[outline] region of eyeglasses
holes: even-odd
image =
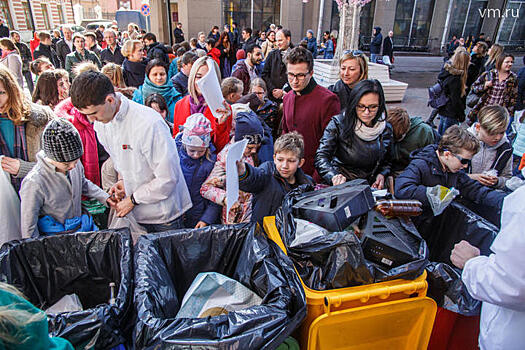
[[[292,73],[287,73],[288,78],[291,82],[292,81],[296,78],[298,79],[296,80],[301,80],[305,79],[305,78],[310,72],[306,73],[300,73],[296,74]]]
[[[470,165],[471,163],[471,159],[465,158],[462,157],[451,152],[452,155],[459,160],[462,165]]]
[[[350,54],[355,57],[360,57],[364,56],[364,52],[360,50],[346,50],[342,53],[345,54],[343,55]]]
[[[371,113],[376,112],[378,110],[379,106],[377,105],[363,106],[365,105],[358,104],[356,107],[357,110],[361,112],[365,112],[363,111],[367,110]]]

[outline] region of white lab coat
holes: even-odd
[[[180,166],[178,154],[175,143],[165,122],[157,111],[129,100],[121,94],[116,93],[121,102],[120,108],[111,122],[106,124],[95,122],[94,127],[100,142],[112,158],[115,168],[122,176],[127,197],[132,194],[139,205],[134,207],[133,214],[137,222],[145,224],[163,224],[175,220],[193,206]]]
[[[520,350],[525,348],[525,207],[525,185],[504,199],[500,232],[492,244],[491,249],[494,253],[489,256],[480,256],[467,261],[462,274],[462,279],[471,295],[477,299],[483,301],[481,314],[479,343],[482,350]]]

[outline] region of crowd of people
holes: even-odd
[[[451,54],[438,77],[447,99],[434,113],[441,119],[438,130],[400,107],[388,108],[381,83],[368,77],[368,57],[360,50],[345,51],[339,59],[339,81],[325,89],[313,79],[314,57],[334,58],[336,38],[327,31],[319,45],[312,31],[295,47],[289,30],[272,24],[266,31],[257,32],[231,24],[186,41],[180,23],[175,30],[176,43],[172,48],[157,41],[155,33],[147,33],[131,23],[126,31],[101,26],[96,32],[76,33],[66,25],[53,34],[39,31],[29,48],[15,30],[0,40],[0,149],[2,169],[10,175],[12,189],[19,195],[21,212],[20,239],[64,232],[97,230],[96,224],[83,208],[84,200],[93,199],[108,207],[110,224],[123,219],[149,233],[181,228],[199,228],[214,224],[261,222],[265,216],[274,215],[286,193],[302,184],[334,186],[356,179],[365,179],[373,189],[389,188],[398,199],[418,199],[423,205],[425,215],[433,215],[426,190],[437,185],[458,189],[464,198],[495,213],[502,208],[505,197],[515,189],[505,186],[513,176],[522,178],[525,126],[513,133],[511,126],[524,120],[514,121],[514,111],[523,109],[525,71],[511,72],[514,56],[481,38],[466,45],[451,43]],[[240,188],[238,202],[228,211],[226,200],[226,158],[233,143],[247,139],[247,146],[237,166]],[[211,111],[198,83],[207,74],[215,76],[221,87],[225,105]],[[375,28],[370,60],[375,62],[381,46],[380,28]],[[390,33],[383,43],[390,57],[393,43]],[[32,93],[30,100],[23,91],[24,86]],[[467,100],[474,100],[467,110]],[[456,254],[464,258],[459,247]]]

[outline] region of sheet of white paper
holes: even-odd
[[[229,219],[229,213],[231,208],[235,203],[238,199],[239,195],[239,177],[236,162],[241,159],[245,149],[248,142],[246,138],[231,145],[228,151],[226,162],[226,193],[227,215],[227,219]]]
[[[209,69],[207,74],[196,82],[206,102],[215,118],[220,118],[222,114],[220,114],[215,111],[219,108],[225,109],[223,104],[224,100],[217,75],[215,71],[215,66],[212,60],[208,60],[207,64]]]

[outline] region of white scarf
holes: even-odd
[[[382,121],[378,122],[375,126],[371,127],[367,126],[359,120],[358,120],[356,124],[355,130],[355,134],[361,139],[365,141],[372,141],[376,139],[380,134],[382,134],[386,126],[386,121]]]

